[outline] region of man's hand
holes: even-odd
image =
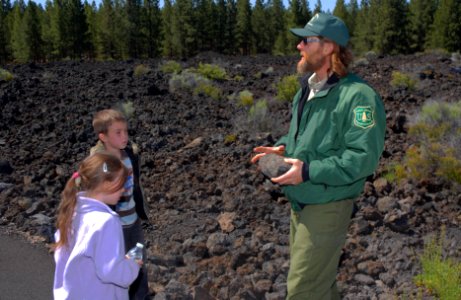
[[[259,152],[259,154],[255,155],[251,160],[252,163],[256,163],[261,157],[267,154],[272,153],[282,156],[283,156],[285,150],[285,146],[283,145],[275,147],[264,147],[262,146],[256,147],[252,150],[255,152]]]
[[[271,182],[272,181],[281,185],[296,185],[303,182],[302,175],[302,169],[304,162],[298,159],[294,159],[286,158],[285,161],[286,162],[292,165],[292,166],[287,172],[280,176],[275,178],[271,178]]]

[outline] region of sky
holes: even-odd
[[[328,11],[332,12],[336,3],[336,0],[320,0],[322,5],[322,10],[327,12]],[[311,11],[313,10],[317,2],[317,0],[308,0]],[[45,5],[46,0],[34,0],[37,4],[41,4],[43,8]],[[288,6],[288,0],[284,0],[284,4],[287,9]],[[101,0],[95,0],[96,4],[100,4]],[[162,5],[163,0],[160,0],[160,5]],[[90,3],[94,0],[88,0],[89,4]],[[251,0],[252,3],[254,3],[254,0]],[[349,1],[345,0],[346,4]],[[12,3],[15,1],[11,1]],[[83,3],[84,0],[82,0]]]

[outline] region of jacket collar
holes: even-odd
[[[330,76],[322,89],[322,90],[330,88],[338,83],[340,79],[338,75],[336,73],[332,73],[332,75]],[[308,81],[312,74],[314,73],[310,72],[303,76],[300,81],[301,81],[301,86],[302,88],[310,86],[309,85]]]

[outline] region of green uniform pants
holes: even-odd
[[[354,199],[346,199],[348,200],[337,201],[325,204],[311,205],[306,205],[302,211],[295,211],[291,210],[290,227],[290,266],[287,281],[287,289],[288,291],[287,300],[321,300],[340,299],[339,293],[336,287],[336,280],[337,270],[342,248],[345,242],[351,217]]]

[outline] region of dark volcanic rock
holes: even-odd
[[[0,160],[0,174],[11,174],[13,171],[13,169],[8,161],[2,160]]]
[[[141,170],[145,193],[150,209],[150,224],[145,224],[147,264],[152,295],[156,299],[284,299],[286,295],[286,278],[289,264],[289,204],[277,185],[268,180],[250,161],[255,146],[272,146],[289,128],[291,103],[276,101],[276,84],[284,76],[294,74],[299,57],[286,57],[262,55],[243,57],[204,53],[180,62],[183,69],[197,68],[199,63],[210,63],[222,66],[230,79],[212,83],[222,91],[222,99],[216,100],[189,91],[172,93],[169,84],[170,75],[160,71],[161,60],[105,62],[68,61],[37,64],[1,66],[15,75],[13,81],[0,81],[0,226],[9,226],[45,243],[51,242],[56,211],[63,186],[96,141],[90,122],[96,111],[111,107],[132,107],[133,113],[129,120],[129,133],[133,142],[138,143],[142,156]],[[422,271],[418,256],[429,237],[446,228],[447,255],[456,259],[461,259],[460,208],[461,191],[459,187],[445,185],[434,178],[424,182],[405,181],[400,184],[389,182],[383,176],[390,164],[401,161],[407,149],[415,142],[408,134],[408,126],[425,101],[457,101],[461,92],[461,74],[456,71],[461,64],[440,53],[409,56],[382,57],[367,55],[368,63],[354,66],[352,70],[370,83],[382,95],[387,115],[386,145],[378,170],[367,182],[364,193],[357,200],[358,210],[351,224],[338,275],[338,281],[343,299],[369,299],[420,298],[412,276]],[[267,99],[266,119],[249,121],[249,109],[239,105],[233,96],[246,89],[250,90],[256,99]],[[390,89],[392,71],[410,72],[417,81],[416,90]],[[132,70],[141,63],[152,70],[137,78]],[[225,230],[220,224],[220,215],[234,214]],[[280,158],[268,171],[269,177],[278,177]]]
[[[269,178],[279,177],[280,176],[286,172],[291,168],[291,165],[285,162],[283,157],[282,156],[270,153],[263,156],[259,159],[258,164],[260,169],[263,174]]]

